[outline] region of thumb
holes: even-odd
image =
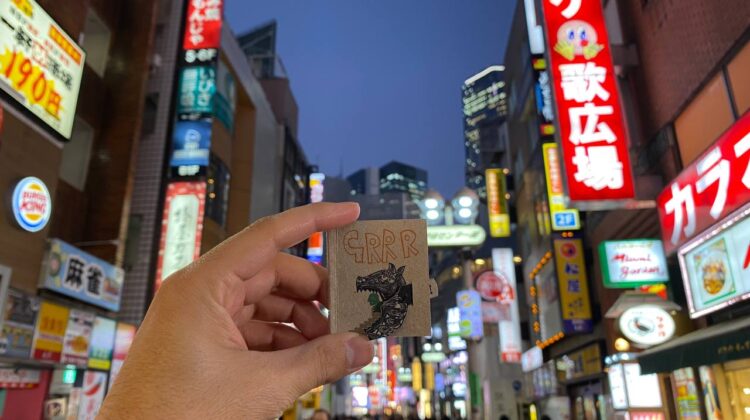
[[[374,352],[373,344],[364,337],[355,333],[342,333],[325,335],[300,346],[276,352],[280,358],[278,366],[285,366],[292,375],[288,376],[287,386],[301,394],[324,384],[336,381],[342,377],[360,369],[372,361]]]

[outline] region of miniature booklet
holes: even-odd
[[[431,327],[430,298],[436,294],[436,287],[429,277],[426,223],[422,220],[410,220],[362,221],[328,232],[328,259],[330,298],[330,324],[332,333],[352,331],[359,333],[371,339],[390,336],[429,336]]]

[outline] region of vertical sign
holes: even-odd
[[[543,5],[552,78],[554,86],[561,144],[569,198],[580,208],[602,204],[608,201],[633,199],[635,195],[629,156],[625,122],[622,113],[602,7],[601,0],[543,0]]]
[[[4,306],[2,332],[0,336],[0,355],[13,358],[29,358],[32,346],[37,316],[40,308],[40,302],[38,298],[13,289],[9,289],[7,295],[7,299]]]
[[[563,324],[563,331],[568,334],[573,333],[586,333],[591,332],[593,327],[591,307],[589,297],[583,245],[581,239],[554,239],[554,245],[556,266],[559,285],[560,302]]]
[[[487,191],[487,203],[489,218],[490,235],[493,237],[506,237],[510,236],[510,219],[506,196],[507,191],[505,174],[499,168],[493,168],[485,170],[485,179]]]
[[[511,298],[506,300],[509,311],[508,317],[500,320],[499,325],[500,349],[501,361],[506,362],[519,363],[521,359],[522,346],[520,326],[520,320],[518,304],[517,282],[515,274],[515,265],[513,261],[513,253],[511,248],[496,248],[492,250],[493,270],[497,276],[505,280],[504,283],[508,285],[513,291]]]
[[[114,343],[116,323],[114,320],[96,316],[91,337],[91,341],[89,355],[88,367],[93,369],[108,370],[111,365],[111,360]]]
[[[73,364],[82,367],[87,365],[90,341],[95,318],[95,314],[74,309],[71,309],[63,345],[63,350],[61,359],[61,363],[66,364]]]
[[[88,370],[84,372],[83,387],[81,394],[80,403],[78,407],[78,420],[95,420],[103,401],[107,378],[107,374],[104,372]]]
[[[160,245],[157,263],[155,290],[168,276],[186,266],[200,255],[201,239],[204,215],[206,182],[176,182],[168,184],[165,200]]]
[[[112,386],[121,369],[136,333],[136,327],[133,325],[121,323],[117,323],[115,338],[114,349],[112,359],[108,389],[111,389]]]
[[[481,308],[481,296],[476,290],[463,290],[458,292],[456,296],[457,300],[457,305],[459,309],[460,319],[459,323],[460,327],[460,335],[467,338],[476,339],[483,337],[483,328]]]
[[[69,314],[69,308],[48,302],[42,302],[40,307],[39,314],[34,337],[33,350],[33,359],[46,360],[57,362],[60,361]]]
[[[183,42],[183,50],[192,50],[214,48],[219,48],[221,39],[223,0],[189,0]]]
[[[552,229],[556,231],[565,230],[575,230],[580,229],[580,216],[577,209],[570,209],[565,205],[563,182],[557,150],[557,144],[553,143],[545,143],[542,147],[548,198]]]
[[[546,60],[542,54],[532,56],[532,66],[534,77],[534,85],[537,113],[537,117],[540,135],[543,137],[553,136],[555,134],[554,117],[554,102],[552,96],[551,82],[546,67]]]
[[[310,237],[308,241],[307,259],[314,263],[319,265],[322,263],[322,259],[324,252],[324,240],[322,232],[315,232]],[[325,175],[321,173],[311,173],[309,176],[310,200],[311,203],[321,202],[323,199]]]

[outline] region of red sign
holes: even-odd
[[[605,23],[600,0],[544,0],[543,4],[550,61],[550,68],[554,87],[564,167],[567,176],[568,194],[571,201],[578,202],[578,207],[609,200],[625,200],[634,198],[634,188],[629,157],[625,122],[622,114]]]
[[[506,304],[512,303],[515,297],[515,294],[512,286],[507,279],[501,277],[492,270],[487,270],[478,274],[475,281],[475,286],[483,300],[503,303]]]
[[[746,113],[705,152],[681,173],[659,196],[657,200],[665,252],[671,253],[684,243],[742,206],[750,202],[750,113]]]
[[[221,37],[222,20],[223,0],[189,0],[188,6],[183,44],[183,49],[188,50],[214,48],[219,48]]]
[[[184,267],[199,257],[200,253],[205,205],[206,187],[206,182],[175,182],[168,185],[166,195],[162,223],[160,245],[157,264],[155,291],[159,288],[161,284],[168,276]]]

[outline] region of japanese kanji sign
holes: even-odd
[[[205,207],[206,182],[175,182],[169,184],[167,188],[162,224],[161,238],[157,264],[155,291],[159,288],[161,284],[168,276],[189,264],[200,256],[201,240]]]
[[[212,48],[219,48],[221,39],[222,18],[223,0],[189,0],[188,6],[183,44],[183,50],[190,50]]]
[[[489,220],[490,235],[493,237],[509,237],[511,233],[510,222],[510,218],[506,196],[507,192],[506,177],[502,170],[498,168],[490,168],[485,171],[485,177],[487,193],[487,204]]]
[[[634,188],[629,157],[625,123],[621,110],[607,33],[600,0],[544,0],[543,5],[549,51],[550,67],[554,88],[564,169],[566,174],[569,199],[579,207],[611,200],[626,200],[634,198]]]
[[[591,332],[593,325],[591,307],[589,296],[583,245],[581,239],[554,239],[554,250],[559,287],[560,302],[563,324],[563,332],[568,333],[586,333]]]
[[[67,326],[69,314],[69,309],[63,306],[44,301],[40,305],[38,320],[36,325],[32,349],[32,354],[34,359],[59,362],[61,357],[65,333]]]
[[[746,113],[705,152],[672,181],[659,196],[657,201],[665,250],[668,254],[674,252],[678,247],[743,205],[750,202],[750,113]]]
[[[123,270],[111,264],[58,239],[50,239],[41,276],[41,283],[40,287],[45,288],[94,305],[113,311],[119,311],[123,284],[124,274]]]

